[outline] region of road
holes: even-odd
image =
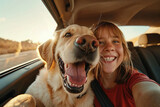
[[[34,50],[30,51],[20,52],[19,54],[17,53],[18,54],[13,53],[15,54],[10,54],[0,55],[0,72],[4,70],[12,67],[22,63],[33,59],[38,57],[38,55],[36,51]]]

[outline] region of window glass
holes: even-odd
[[[33,59],[38,57],[36,51],[36,47],[41,43],[47,40],[53,36],[53,33],[57,25],[53,18],[41,0],[0,0],[0,71],[4,70],[19,64]]]
[[[147,33],[147,31],[148,31],[150,27],[148,26],[119,26],[119,27],[123,33],[126,41],[132,41],[134,46],[138,46],[138,40],[139,36],[145,33]]]

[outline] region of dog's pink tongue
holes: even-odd
[[[85,64],[84,62],[78,62],[80,63],[72,64],[66,64],[65,69],[65,74],[69,76],[69,81],[73,84],[79,85],[83,85],[85,83],[86,79]]]

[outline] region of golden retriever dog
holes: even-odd
[[[37,103],[37,106],[54,107],[92,107],[93,105],[94,95],[92,91],[90,86],[90,82],[94,79],[94,75],[92,69],[98,64],[99,60],[99,47],[98,49],[99,44],[97,40],[92,31],[88,28],[84,26],[74,25],[70,25],[64,29],[56,32],[55,37],[53,40],[49,40],[38,47],[40,57],[46,62],[46,68],[42,69],[36,79],[31,85],[28,89],[26,93],[33,96],[32,100],[36,102],[36,104],[31,103],[35,106]]]

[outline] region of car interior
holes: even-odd
[[[77,24],[85,26],[91,27],[103,20],[115,23],[119,26],[142,25],[146,25],[152,27],[160,27],[160,1],[158,0],[42,0],[42,1],[46,7],[57,23],[57,30],[65,27],[71,24]],[[139,36],[138,41],[137,40],[138,46],[132,41],[128,41],[128,47],[131,53],[131,57],[133,62],[133,66],[140,72],[146,74],[150,78],[154,80],[160,84],[160,34],[156,32],[150,32]],[[8,101],[12,98],[16,96],[25,92],[27,88],[35,79],[39,71],[45,64],[38,58],[33,60],[19,65],[6,70],[0,73],[0,106],[2,106]]]

